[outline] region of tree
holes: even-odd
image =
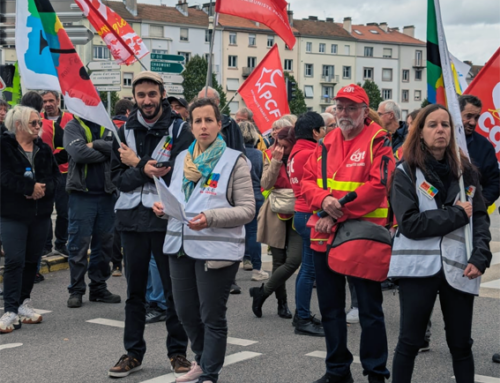
[[[430,103],[426,97],[422,102],[421,104],[421,108],[423,108],[428,105],[430,104]]]
[[[186,68],[182,75],[184,79],[183,84],[185,98],[189,103],[198,95],[199,91],[203,89],[206,83],[208,63],[206,59],[198,55],[194,55],[185,66]],[[226,95],[221,85],[217,81],[215,74],[212,74],[212,87],[218,91],[220,96],[220,109],[224,108],[227,102]]]
[[[370,103],[369,107],[374,110],[377,110],[379,105],[383,100],[381,96],[381,93],[379,88],[375,82],[368,80],[366,80],[362,87],[366,92],[369,98]]]
[[[307,107],[305,101],[304,93],[299,89],[298,84],[294,76],[287,72],[284,72],[285,76],[285,78],[292,82],[294,82],[298,85],[296,85],[295,98],[291,101],[289,103],[290,112],[295,115],[300,115],[307,112]]]
[[[114,114],[114,109],[116,104],[120,99],[117,92],[112,90],[111,95],[111,104],[110,115],[113,116]],[[102,91],[98,93],[106,109],[107,111],[108,109],[108,98],[107,96],[108,92],[106,91]]]

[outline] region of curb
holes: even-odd
[[[40,272],[42,274],[46,274],[57,271],[69,269],[68,259],[58,254],[43,256],[42,258]],[[3,282],[3,278],[4,266],[0,266],[0,283]]]

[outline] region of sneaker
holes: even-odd
[[[46,256],[51,254],[52,253],[52,249],[44,249],[42,255],[42,256]]]
[[[251,261],[247,259],[244,259],[243,262],[243,269],[248,271],[252,271],[253,270],[253,266]]]
[[[237,295],[235,294],[240,294],[241,292],[241,288],[235,283],[234,282],[231,286],[230,290],[230,294]]]
[[[37,283],[39,283],[45,280],[44,276],[42,274],[38,273],[36,273],[34,281],[35,285]]]
[[[164,321],[166,321],[167,313],[166,315],[166,310],[163,310],[159,308],[154,309],[148,311],[146,315],[146,323],[149,324]]]
[[[262,270],[253,270],[252,272],[252,276],[251,280],[254,281],[261,281],[269,279],[269,274],[261,269]]]
[[[108,372],[108,376],[120,378],[125,377],[132,373],[136,372],[142,369],[142,364],[138,360],[127,355],[123,355],[119,360],[114,367],[111,368]]]
[[[323,377],[313,383],[354,383],[354,381],[350,372],[346,376],[342,377],[332,375],[328,373],[326,373]]]
[[[22,324],[19,319],[19,315],[15,313],[11,312],[5,312],[0,319],[0,333],[9,333],[13,331],[21,328]]]
[[[90,292],[89,297],[89,301],[108,303],[119,303],[121,302],[121,298],[119,295],[113,294],[106,289],[101,292],[97,293]]]
[[[63,256],[67,258],[69,255],[69,253],[66,245],[61,246],[63,247],[55,247],[55,252],[56,252]]]
[[[192,363],[183,355],[176,355],[169,359],[171,360],[170,361],[172,370],[176,376],[179,375],[188,373],[191,369],[192,367]]]
[[[31,305],[31,300],[29,299],[25,299],[23,303],[18,309],[18,314],[22,323],[25,324],[34,324],[42,322],[42,318],[43,319],[41,315],[35,312]]]
[[[198,383],[199,377],[203,374],[203,370],[201,368],[196,362],[192,362],[190,370],[184,375],[177,378],[175,382],[178,383]]]
[[[354,307],[347,313],[346,318],[346,322],[350,324],[354,324],[359,323],[359,312],[358,308]]]
[[[422,346],[423,347],[420,347],[418,351],[419,353],[426,352],[430,351],[430,342],[426,340]]]
[[[118,267],[117,267],[113,270],[112,275],[114,277],[120,277],[124,274],[122,274],[122,270]]]
[[[368,378],[368,382],[371,383],[385,383],[385,377],[381,375],[369,375]]]
[[[82,295],[80,294],[71,294],[67,302],[67,307],[70,308],[78,308],[82,306]]]

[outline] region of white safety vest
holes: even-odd
[[[244,255],[245,247],[245,225],[227,228],[208,228],[198,231],[194,231],[174,218],[169,216],[167,231],[163,249],[164,254],[178,254],[182,247],[188,257],[203,260],[241,261]],[[184,160],[188,151],[181,152],[176,159],[175,165],[170,188],[178,200],[185,205],[185,211],[188,218],[192,218],[204,211],[208,210],[233,207],[227,199],[227,194],[230,178],[235,165],[242,153],[227,147],[207,180],[202,185],[199,181],[186,204],[182,186],[184,174]]]
[[[149,182],[142,186],[141,186],[130,192],[120,192],[120,196],[115,204],[115,210],[127,210],[135,208],[141,203],[144,207],[152,208],[153,204],[159,200],[156,188],[154,183]],[[150,157],[159,162],[165,162],[170,160],[172,145],[172,140],[174,123],[172,123],[168,130],[169,134],[161,139]],[[134,130],[125,128],[124,131],[126,145],[137,154],[137,147],[135,137]],[[185,122],[182,122],[179,128],[176,139],[178,138],[184,126]]]
[[[394,241],[388,277],[424,277],[436,275],[443,268],[446,279],[450,286],[458,290],[478,296],[481,278],[470,279],[462,276],[468,263],[465,244],[465,227],[462,227],[442,237],[432,237],[415,240],[406,238],[398,229]],[[426,180],[421,170],[416,168],[416,191],[418,196],[420,213],[438,209],[435,199],[426,197],[419,186]],[[398,167],[406,173],[401,163]]]

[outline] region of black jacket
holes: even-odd
[[[51,215],[53,208],[55,190],[59,177],[59,170],[50,147],[39,138],[34,141],[34,166],[32,166],[21,147],[12,133],[6,132],[0,136],[1,160],[1,185],[0,198],[1,208],[0,213],[2,217],[24,222],[29,222],[37,216],[42,217]],[[39,200],[27,199],[26,196],[31,196],[36,182],[46,184],[45,196]],[[34,179],[23,177],[27,167],[34,169]]]
[[[166,98],[162,104],[164,113],[151,129],[144,127],[138,120],[137,116],[138,108],[134,107],[126,123],[118,132],[121,141],[126,144],[124,129],[133,129],[135,136],[138,154],[141,162],[134,168],[121,163],[118,142],[114,139],[112,155],[112,180],[120,192],[129,192],[147,183],[154,183],[153,179],[149,178],[144,172],[145,165],[151,159],[151,155],[161,139],[168,135],[168,129],[175,120],[183,121],[181,117],[172,111]],[[167,221],[156,217],[151,208],[147,208],[140,204],[131,210],[116,210],[116,228],[120,231],[127,231],[150,232],[166,231]],[[189,147],[194,140],[193,134],[185,123],[179,137],[174,139],[170,160],[172,167],[171,171],[163,178],[168,186],[173,172],[175,160],[178,154]]]
[[[4,134],[3,133],[8,131],[4,124],[5,123],[0,123],[0,134]]]
[[[239,127],[235,120],[230,117],[226,115],[222,115],[222,126],[221,133],[228,147],[232,149],[240,151],[244,154],[246,153],[243,136]]]
[[[406,124],[406,123],[400,121],[399,123],[399,127],[394,133],[392,136],[392,145],[393,153],[396,153],[397,149],[402,146],[405,140],[408,133],[408,128]]]
[[[479,168],[480,174],[480,182],[482,189],[482,193],[488,207],[500,197],[500,173],[494,147],[485,137],[474,131],[471,135],[466,137],[467,141],[467,146],[472,163]]]
[[[459,190],[458,180],[453,179],[447,193],[446,201],[442,202],[436,197],[437,209],[419,213],[419,202],[414,182],[416,178],[415,171],[412,172],[413,180],[408,177],[402,170],[396,169],[391,190],[390,202],[398,223],[398,230],[408,238],[416,240],[428,237],[441,237],[469,223],[467,216],[463,208],[453,204]],[[489,247],[491,236],[489,229],[490,222],[479,186],[476,183],[476,190],[473,200],[472,228],[473,246],[472,255],[468,263],[474,264],[482,273],[489,266],[492,256]],[[402,163],[407,166],[403,159]],[[466,188],[470,185],[466,184]]]

